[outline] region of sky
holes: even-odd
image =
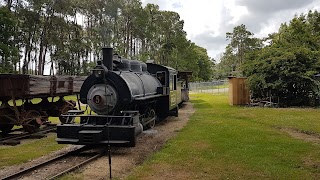
[[[147,3],[157,4],[161,10],[175,11],[175,12],[179,13],[181,20],[184,20],[184,29],[187,33],[187,38],[199,46],[206,48],[210,57],[215,59],[218,61],[224,51],[226,46],[230,42],[226,40],[226,32],[232,32],[234,27],[243,24],[248,28],[246,29],[255,34],[253,35],[258,38],[267,37],[269,33],[277,32],[281,23],[288,22],[293,18],[295,14],[299,15],[302,13],[306,13],[310,10],[316,10],[320,11],[320,0],[141,0],[144,7]]]

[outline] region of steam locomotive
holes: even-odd
[[[92,70],[92,74],[86,78],[80,90],[80,102],[88,105],[95,114],[86,115],[82,115],[83,111],[71,110],[66,115],[62,115],[66,120],[64,123],[57,125],[57,142],[61,144],[73,144],[86,145],[109,144],[121,146],[136,146],[136,137],[145,129],[152,128],[158,120],[173,115],[178,117],[178,105],[185,101],[189,100],[188,89],[188,77],[192,72],[179,72],[172,68],[156,64],[150,61],[145,63],[135,60],[129,60],[113,54],[113,48],[102,48],[103,60],[97,62],[97,66]],[[80,117],[80,123],[76,123],[78,117]]]

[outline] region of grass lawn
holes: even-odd
[[[71,95],[69,96],[65,96],[64,99],[67,100],[72,100],[76,102],[77,102],[77,98],[76,95]],[[34,104],[36,104],[41,102],[41,98],[34,98],[30,100],[32,101],[31,102]],[[21,106],[22,105],[22,101],[23,100],[20,99],[16,100],[16,104],[17,106]],[[13,101],[11,100],[7,103],[12,106],[13,106]],[[59,97],[54,97],[53,101],[58,101],[59,99]],[[50,97],[48,99],[50,103],[52,101],[52,97]]]
[[[56,134],[52,134],[47,137],[48,138],[43,138],[41,139],[28,142],[26,142],[23,144],[15,146],[0,146],[0,169],[11,165],[20,164],[28,161],[42,156],[58,150],[66,146],[67,145],[59,145],[56,141]],[[53,123],[57,124],[60,123],[59,117],[49,117],[49,120]],[[69,100],[76,100],[76,96],[68,96],[64,99]],[[84,110],[87,108],[83,105],[80,109]],[[89,110],[88,109],[85,113],[85,114],[89,114]],[[77,118],[76,121],[79,122],[81,118]],[[22,126],[16,126],[17,128]]]
[[[67,100],[72,100],[76,102],[77,102],[77,98],[76,95],[71,95],[69,96],[65,96],[64,99]],[[49,117],[49,120],[53,123],[58,124],[56,123],[60,123],[60,121],[58,117]],[[36,104],[41,102],[41,98],[35,98],[31,100],[32,103]],[[21,106],[22,104],[22,100],[18,99],[20,100],[16,100],[16,104],[17,106]],[[14,129],[17,129],[23,127],[21,126],[14,126],[13,130]],[[53,101],[58,101],[59,99],[59,97],[54,97]],[[7,103],[9,103],[9,105],[13,106],[13,101],[11,100]],[[87,108],[84,106],[82,106],[81,109],[84,110]],[[50,103],[52,100],[52,98],[50,97],[48,99]],[[76,108],[78,108],[78,104],[77,103]],[[85,112],[88,113],[89,113],[89,111]],[[1,138],[1,134],[0,136]]]
[[[32,142],[16,146],[0,146],[0,169],[11,165],[20,164],[28,161],[56,151],[66,146],[67,145],[61,145],[59,144],[55,141],[56,135],[51,134],[46,138],[39,139]]]
[[[191,98],[196,110],[185,128],[181,130],[177,137],[169,141],[163,149],[151,157],[142,165],[136,168],[133,173],[128,179],[320,179],[320,144],[308,142],[294,138],[280,128],[287,128],[320,135],[320,109],[302,109],[292,108],[284,109],[237,107],[228,105],[228,97],[225,95],[193,94]]]

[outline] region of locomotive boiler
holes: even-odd
[[[178,116],[178,106],[182,101],[181,94],[182,82],[177,79],[178,72],[172,68],[152,63],[145,63],[135,60],[128,60],[113,54],[113,48],[103,48],[102,52],[103,56],[103,60],[97,62],[97,66],[92,70],[92,74],[84,81],[80,91],[80,100],[83,104],[87,104],[94,113],[90,115],[79,115],[82,111],[72,110],[66,115],[62,115],[66,119],[66,122],[57,126],[57,142],[63,144],[112,144],[130,146],[135,146],[136,142],[136,136],[140,134],[144,129],[152,128],[158,119],[164,118],[170,115]],[[76,117],[80,117],[80,123],[76,123]]]

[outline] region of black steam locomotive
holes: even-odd
[[[67,115],[63,115],[66,120],[63,124],[57,125],[57,142],[61,144],[79,144],[84,145],[109,144],[107,143],[123,146],[135,146],[136,142],[136,136],[140,134],[144,129],[152,128],[155,124],[157,120],[173,115],[178,116],[178,105],[184,101],[189,100],[188,91],[188,77],[191,72],[182,72],[178,73],[175,69],[150,62],[145,63],[138,61],[125,59],[113,54],[113,48],[103,48],[103,60],[98,62],[96,68],[92,70],[92,74],[84,81],[80,91],[80,101],[84,104],[88,104],[91,109],[96,114],[86,115],[79,115],[82,111],[73,110],[69,111]],[[80,117],[80,123],[75,123],[76,117]]]

